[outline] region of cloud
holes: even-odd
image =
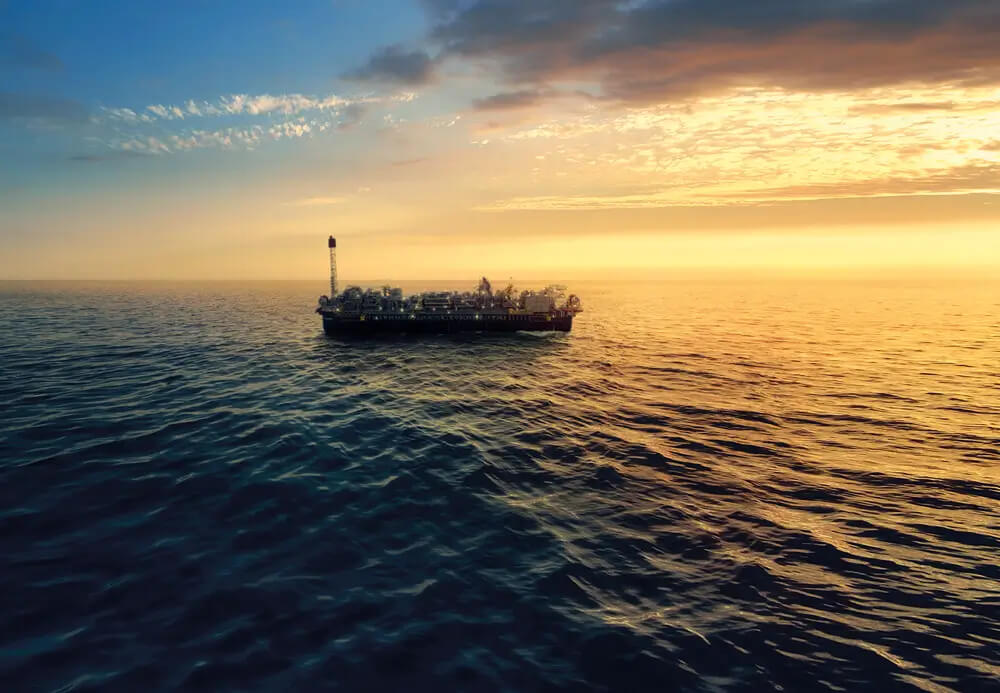
[[[563,81],[596,83],[605,98],[632,103],[652,103],[746,86],[779,87],[812,91],[913,83],[1000,84],[1000,3],[977,0],[763,0],[552,0],[543,4],[532,0],[476,0],[457,2],[432,0],[424,3],[433,24],[428,40],[440,48],[440,58],[484,61],[494,66],[504,80],[522,90],[537,89]]]
[[[169,105],[156,104],[147,106],[147,110],[159,118],[171,120],[174,119],[183,119],[185,116],[185,110],[176,105]]]
[[[324,110],[340,108],[350,105],[352,101],[333,95],[322,97],[305,96],[301,94],[295,94],[275,95],[265,94],[253,96],[243,94],[223,98],[220,103],[223,110],[228,113],[244,113],[255,115],[274,113],[290,115],[312,110]]]
[[[330,126],[329,121],[308,120],[301,118],[274,123],[269,126],[255,125],[248,127],[231,127],[212,130],[198,129],[184,130],[174,134],[155,136],[145,136],[141,135],[111,141],[108,146],[118,150],[137,151],[149,154],[163,154],[175,152],[183,152],[208,148],[253,150],[265,140],[297,139],[327,130]]]
[[[131,136],[114,138],[104,143],[112,150],[152,155],[168,154],[210,148],[232,150],[238,149],[251,150],[267,140],[295,139],[323,132],[330,128],[330,121],[301,118],[273,123],[269,126],[257,125],[245,127],[230,127],[211,130],[201,129],[187,129],[171,134],[158,133],[154,135],[137,133]]]
[[[775,203],[843,199],[986,194],[1000,194],[1000,165],[976,164],[955,167],[923,176],[874,178],[737,191],[727,194],[700,194],[696,191],[683,191],[682,187],[647,190],[641,189],[616,194],[523,196],[500,200],[477,207],[477,211],[499,212],[516,211],[569,211],[629,209],[656,209],[674,207],[750,206]]]
[[[283,138],[299,138],[312,132],[312,125],[302,120],[295,121],[287,121],[275,124],[268,128],[268,133],[271,138],[275,140]]]
[[[97,163],[116,160],[142,158],[146,157],[151,155],[138,151],[116,150],[112,150],[99,153],[78,154],[67,157],[68,161],[80,163]]]
[[[427,52],[419,49],[409,50],[399,45],[392,45],[382,48],[373,54],[363,66],[342,76],[352,81],[373,81],[409,85],[421,85],[432,81],[434,74],[434,62]]]
[[[574,115],[560,114],[541,121],[536,118],[492,136],[491,144],[536,159],[524,169],[525,180],[489,209],[595,209],[762,204],[777,200],[928,194],[965,194],[1000,191],[1000,157],[996,149],[996,88],[907,87],[815,93],[747,88],[681,102],[623,108],[608,102],[582,109]]]
[[[54,124],[86,123],[89,117],[87,108],[81,103],[71,100],[19,93],[0,92],[0,120],[16,120],[20,119],[38,121]]]
[[[876,179],[758,189],[745,195],[747,200],[777,201],[782,200],[806,200],[840,198],[881,197],[921,195],[949,195],[987,193],[1000,195],[1000,163],[979,162],[949,168],[919,176],[895,176]]]
[[[155,115],[160,118],[171,118],[171,111],[166,107],[162,105],[149,105],[146,109]]]
[[[259,144],[264,134],[264,130],[260,125],[247,128],[228,128],[210,131],[197,129],[168,136],[170,147],[173,151],[190,151],[196,149],[210,148],[231,149],[238,147],[246,149],[253,149]]]
[[[495,110],[503,110],[523,108],[537,104],[544,97],[544,92],[536,89],[528,89],[511,92],[502,92],[484,98],[474,99],[473,108],[480,111]]]
[[[866,113],[921,112],[952,111],[960,106],[953,101],[940,101],[936,102],[902,102],[878,104],[868,104],[861,106],[855,107],[854,113]]]
[[[360,124],[368,109],[365,104],[357,103],[352,103],[345,107],[341,114],[341,120],[337,126],[337,130],[348,130]]]
[[[853,112],[877,114],[915,114],[920,113],[945,115],[949,113],[955,113],[962,114],[978,112],[984,114],[994,114],[1000,111],[1000,92],[996,92],[993,98],[978,99],[924,101],[902,101],[886,103],[874,103],[855,107]]]
[[[16,34],[0,33],[0,66],[6,67],[25,68],[45,70],[61,70],[64,66],[58,56],[41,48],[25,37]]]
[[[153,155],[207,148],[234,149],[254,149],[264,141],[302,138],[335,129],[347,130],[360,123],[373,103],[389,104],[410,102],[416,97],[409,91],[390,95],[346,98],[333,94],[318,96],[298,94],[230,94],[211,101],[188,100],[178,104],[161,103],[151,104],[140,110],[123,107],[101,107],[90,120],[95,126],[105,126],[112,130],[113,136],[104,143],[114,151],[130,151]],[[242,126],[221,128],[194,127],[176,129],[181,126],[211,119],[238,119]],[[267,118],[266,124],[243,125],[248,118]],[[39,112],[42,106],[36,104],[32,110],[23,104],[16,112]],[[0,99],[0,117],[4,117],[3,103]],[[15,112],[13,105],[8,110]]]
[[[284,203],[285,206],[300,207],[329,206],[340,204],[346,201],[347,198],[341,197],[324,197],[313,197],[305,198]]]
[[[132,124],[136,124],[142,122],[148,123],[153,121],[154,117],[146,113],[140,113],[128,108],[123,108],[101,107],[100,112],[101,116],[96,117],[99,121],[101,117],[109,120],[120,121]]]
[[[266,94],[253,95],[247,94],[232,94],[223,96],[213,101],[201,101],[189,100],[181,104],[152,104],[145,107],[144,112],[137,113],[127,108],[103,108],[102,113],[112,119],[131,121],[141,120],[147,122],[153,119],[168,120],[180,120],[192,117],[224,117],[240,115],[295,115],[311,111],[342,110],[379,100],[371,97],[351,99],[332,94],[324,96],[315,96],[293,93],[276,95]],[[406,94],[392,98],[396,100],[406,100],[413,96]]]
[[[118,151],[140,155],[157,155],[170,153],[171,149],[164,141],[157,137],[153,136],[136,137],[111,144]]]

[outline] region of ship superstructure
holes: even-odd
[[[322,316],[326,334],[393,332],[526,331],[571,331],[574,316],[582,310],[580,299],[574,295],[565,296],[565,286],[552,285],[540,290],[516,291],[512,284],[496,292],[484,276],[473,292],[426,292],[405,296],[400,288],[384,286],[379,289],[364,289],[351,285],[338,295],[336,273],[336,242],[332,235],[329,239],[332,296],[320,296],[317,312]]]

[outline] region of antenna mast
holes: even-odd
[[[330,264],[330,280],[331,298],[335,298],[337,295],[337,275],[336,252],[336,239],[331,235],[328,241]]]

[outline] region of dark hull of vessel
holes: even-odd
[[[463,332],[500,332],[511,333],[521,331],[546,332],[554,331],[569,332],[572,327],[573,316],[523,316],[470,318],[456,317],[448,319],[434,318],[399,319],[369,318],[362,320],[356,317],[346,317],[323,315],[323,327],[327,335],[420,334],[443,334]]]

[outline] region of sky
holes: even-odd
[[[1000,0],[301,0],[294,2],[176,0],[166,3],[101,0],[0,0],[0,279],[322,279],[327,271],[326,236],[337,236],[341,276],[358,279],[549,278],[614,278],[943,275],[1000,277]]]

